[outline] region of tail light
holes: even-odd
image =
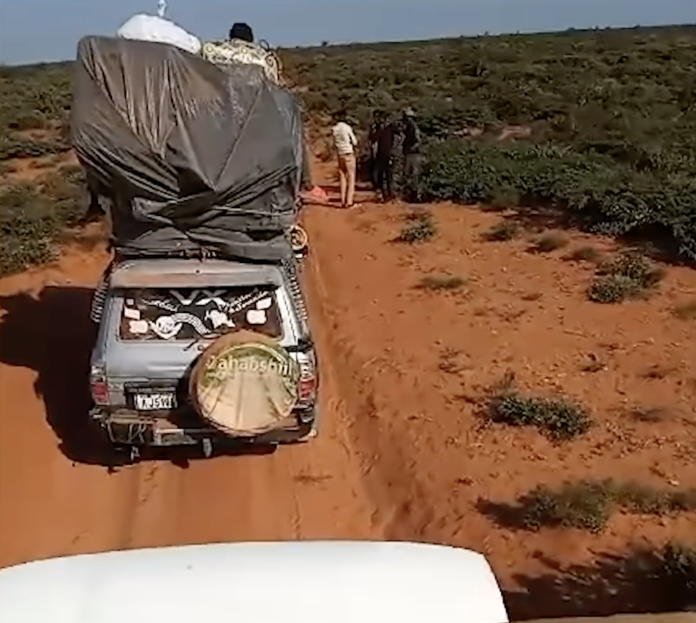
[[[312,406],[316,398],[317,380],[314,360],[302,358],[299,362],[300,368],[300,378],[298,384],[298,407],[308,407]]]
[[[92,365],[90,372],[90,385],[92,397],[96,405],[107,405],[109,402],[109,391],[105,371],[103,367],[99,365]]]

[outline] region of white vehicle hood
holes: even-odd
[[[203,621],[209,623],[381,623],[396,621],[400,623],[508,623],[508,619],[498,584],[485,558],[476,552],[443,546],[405,543],[317,541],[311,542],[246,543],[167,547],[65,557],[15,566],[0,571],[0,622],[5,623],[142,623]]]

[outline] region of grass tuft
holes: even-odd
[[[676,305],[672,310],[672,314],[677,318],[684,321],[696,319],[696,300]]]
[[[430,214],[425,213],[416,215],[411,219],[409,224],[405,226],[399,235],[395,238],[395,242],[410,244],[418,243],[427,241],[433,238],[437,232],[437,228],[434,220]]]
[[[504,221],[494,226],[487,231],[483,235],[484,240],[491,241],[508,241],[518,237],[521,233],[522,229],[520,225],[513,221]]]
[[[584,246],[573,251],[566,257],[569,261],[579,262],[598,263],[601,261],[602,255],[596,248],[589,246]]]
[[[696,489],[666,490],[635,482],[620,482],[610,479],[600,481],[584,480],[565,483],[556,489],[542,484],[517,499],[514,505],[482,503],[483,511],[499,519],[510,527],[535,531],[545,527],[560,528],[575,528],[597,533],[603,530],[612,514],[619,511],[636,514],[661,516],[696,510]]]
[[[455,290],[462,288],[466,284],[466,280],[458,276],[444,275],[430,275],[422,278],[420,281],[415,288],[432,291]]]
[[[551,233],[541,236],[535,243],[532,250],[538,253],[547,253],[555,251],[568,245],[568,239],[559,234]]]

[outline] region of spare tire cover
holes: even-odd
[[[278,345],[277,341],[260,334],[248,331],[242,331],[221,336],[203,353],[195,365],[191,374],[190,393],[195,406],[200,415],[214,427],[229,435],[236,436],[253,436],[278,428],[290,416],[298,398],[299,366],[287,351]]]

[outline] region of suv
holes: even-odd
[[[199,357],[219,336],[247,329],[275,340],[298,363],[297,399],[290,418],[279,423],[277,429],[252,437],[245,437],[246,441],[268,444],[306,440],[317,435],[317,362],[307,323],[307,317],[294,260],[278,264],[257,264],[214,259],[129,259],[113,262],[94,297],[91,319],[100,325],[91,358],[90,383],[94,405],[90,415],[103,427],[114,446],[130,453],[131,460],[137,460],[143,446],[200,445],[206,458],[212,454],[213,446],[231,438],[211,426],[196,413],[189,391],[191,369]]]

